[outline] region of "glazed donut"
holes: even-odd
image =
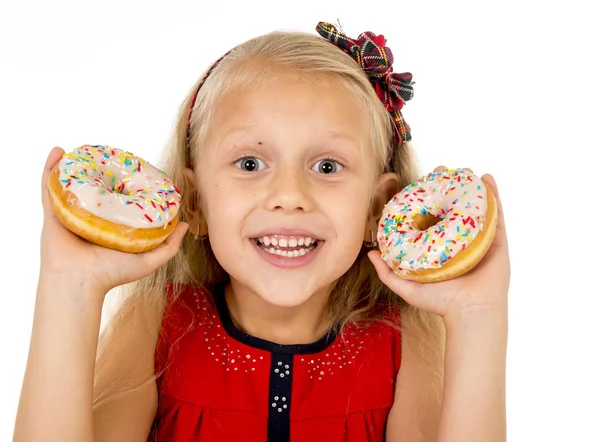
[[[130,253],[139,253],[153,249],[162,243],[174,229],[177,223],[181,197],[179,191],[165,174],[144,160],[128,152],[107,146],[95,145],[84,145],[71,152],[65,154],[50,173],[48,184],[50,198],[55,213],[64,226],[79,236],[101,246]]]
[[[430,173],[398,192],[386,205],[379,222],[377,238],[382,257],[397,275],[405,279],[421,282],[436,282],[455,278],[467,272],[477,265],[489,248],[494,237],[497,223],[497,207],[495,198],[490,188],[479,178],[465,169],[456,169]]]

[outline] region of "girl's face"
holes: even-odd
[[[295,74],[283,72],[277,74],[277,79],[267,84],[255,84],[222,97],[217,103],[197,174],[203,214],[208,224],[210,243],[216,257],[237,286],[251,291],[272,305],[289,307],[301,305],[317,292],[328,293],[333,283],[349,269],[359,253],[365,234],[365,225],[374,188],[373,175],[375,164],[366,115],[345,90],[307,85]]]

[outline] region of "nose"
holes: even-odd
[[[269,184],[269,188],[268,197],[266,201],[268,210],[281,210],[286,213],[301,212],[310,211],[313,206],[311,188],[306,176],[302,172],[288,168],[281,168],[273,177]]]

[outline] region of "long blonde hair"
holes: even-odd
[[[366,115],[370,118],[371,140],[377,165],[373,178],[379,177],[383,173],[393,133],[390,116],[377,96],[364,71],[353,59],[326,40],[315,35],[295,32],[274,32],[250,40],[233,49],[214,69],[198,93],[192,116],[189,143],[187,137],[187,119],[189,107],[200,80],[192,88],[180,108],[174,132],[161,166],[166,173],[182,191],[182,205],[195,210],[199,207],[198,192],[188,191],[185,175],[186,165],[198,164],[201,160],[203,145],[211,122],[214,106],[219,97],[228,92],[252,83],[273,79],[273,67],[303,73],[309,81],[329,82],[334,87],[344,87],[365,109]],[[401,310],[401,324],[394,324],[406,336],[410,336],[424,361],[434,361],[428,365],[432,374],[432,391],[441,399],[443,340],[443,327],[439,317],[418,310],[410,306],[381,283],[365,253],[361,253],[349,270],[336,282],[330,297],[329,314],[340,327],[349,322],[360,324],[382,319],[386,312],[396,309]],[[120,320],[130,309],[142,309],[162,315],[167,303],[165,287],[169,284],[198,284],[209,287],[228,280],[228,276],[216,260],[208,241],[196,241],[189,233],[184,239],[178,254],[168,263],[143,280],[137,281],[126,288],[129,296],[100,339],[96,370],[96,385],[94,393],[94,406],[98,406],[139,386],[123,380],[110,385],[100,381],[111,343],[118,339],[127,339],[127,333],[119,330]],[[415,180],[419,175],[410,145],[406,143],[396,147],[395,168],[401,188]],[[160,373],[152,373],[146,381],[151,381]]]

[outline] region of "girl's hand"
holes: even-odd
[[[47,184],[50,173],[55,164],[60,160],[64,151],[55,147],[50,153],[44,168],[42,180],[42,199],[44,218],[41,240],[41,267],[40,276],[47,280],[63,279],[78,289],[82,286],[91,288],[103,297],[110,289],[145,277],[167,262],[176,254],[188,225],[181,222],[163,244],[151,251],[140,254],[124,253],[95,245],[77,236],[64,227],[54,213],[48,191]]]
[[[379,251],[369,251],[369,257],[373,263],[382,282],[411,305],[416,307],[442,316],[445,320],[457,314],[472,311],[476,311],[481,308],[507,308],[507,303],[510,273],[508,246],[502,207],[495,181],[491,175],[485,175],[481,178],[489,185],[495,196],[498,208],[498,222],[494,240],[485,256],[475,268],[458,278],[438,283],[421,283],[405,280],[395,274],[382,258]],[[441,171],[447,168],[439,166],[435,171]]]

